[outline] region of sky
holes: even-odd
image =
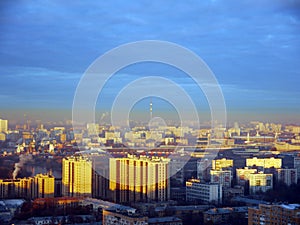
[[[165,1],[73,1],[47,0],[43,1],[1,0],[0,8],[0,117],[5,118],[17,117],[26,113],[32,118],[45,119],[71,118],[73,100],[77,85],[87,69],[95,60],[106,52],[120,45],[140,40],[160,40],[176,43],[196,53],[209,67],[213,72],[222,89],[229,120],[270,120],[300,123],[300,71],[298,67],[300,55],[300,0],[231,0]],[[169,66],[151,63],[142,63],[122,69],[107,82],[98,99],[97,108],[103,112],[110,111],[114,100],[119,92],[129,83],[143,76],[162,76],[179,84],[191,97],[200,113],[210,110],[204,94],[183,72]],[[154,112],[174,113],[174,107],[167,102],[153,97]],[[135,105],[136,111],[148,110],[149,98]]]

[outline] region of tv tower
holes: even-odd
[[[153,106],[152,101],[152,97],[150,100],[150,120],[152,120],[152,115],[153,117],[152,110],[153,112],[152,104]]]

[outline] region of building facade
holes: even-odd
[[[273,175],[271,174],[257,173],[255,174],[250,174],[249,177],[249,186],[250,194],[254,194],[259,191],[265,192],[273,188]]]
[[[63,159],[62,164],[62,191],[63,196],[78,197],[91,197],[92,193],[92,161],[82,156],[74,156],[68,157]]]
[[[210,171],[211,179],[210,181],[213,183],[217,183],[223,186],[224,187],[231,187],[232,178],[232,174],[231,170],[212,170]]]
[[[297,169],[276,169],[276,178],[277,182],[282,182],[289,186],[292,184],[296,184],[297,182]]]
[[[300,206],[299,204],[279,205],[270,205],[260,204],[258,208],[249,208],[248,211],[248,225],[265,225],[269,224],[276,225],[296,225],[300,224]]]
[[[106,209],[108,210],[103,210],[103,225],[117,225],[115,224],[122,225],[147,225],[148,223],[148,217],[142,216],[139,215],[134,212],[136,211],[129,210],[121,211],[123,210],[113,209]]]
[[[246,166],[249,167],[255,166],[259,167],[268,168],[274,167],[275,168],[281,168],[282,166],[282,159],[280,158],[273,158],[275,157],[267,158],[259,158],[256,157],[252,158],[247,158],[246,161]]]
[[[242,169],[236,169],[236,176],[237,184],[240,185],[245,185],[246,182],[249,181],[250,174],[252,174],[257,173],[257,169],[253,169],[246,167]]]
[[[230,159],[223,158],[221,159],[212,160],[212,169],[215,170],[221,170],[227,168],[233,167],[233,161],[234,160]]]
[[[143,201],[164,201],[168,200],[170,196],[169,173],[169,164],[170,160],[168,158],[158,157],[151,157],[142,156],[138,157],[133,155],[129,155],[125,158],[111,158],[109,163],[110,167],[109,174],[110,181],[109,188],[112,194],[112,200],[115,202],[126,203],[124,202]]]
[[[7,133],[8,131],[8,120],[6,120],[0,119],[0,133],[3,132],[3,133]]]
[[[186,200],[189,201],[200,201],[204,203],[213,203],[220,204],[222,201],[222,187],[220,184],[212,183],[201,183],[200,180],[196,179],[192,179],[186,182]]]
[[[46,174],[38,174],[34,177],[25,178],[17,179],[8,179],[0,180],[0,198],[21,198],[30,199],[43,198],[54,197],[54,178],[52,175]]]

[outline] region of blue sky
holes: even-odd
[[[74,93],[81,76],[93,61],[108,50],[128,42],[151,39],[168,41],[176,43],[192,50],[205,61],[214,73],[222,87],[229,116],[239,114],[242,119],[244,114],[259,119],[273,117],[277,120],[284,117],[297,120],[300,114],[300,72],[299,68],[300,48],[300,1],[292,0],[239,0],[159,1],[71,1],[47,0],[43,1],[1,0],[0,5],[0,109],[5,116],[11,111],[17,110],[23,113],[34,109],[71,111]],[[100,96],[102,100],[98,107],[108,110],[117,92],[127,83],[141,76],[154,75],[168,77],[183,86],[192,97],[199,109],[207,107],[203,94],[179,71],[159,65],[143,64],[124,69],[112,79]],[[155,105],[163,110],[165,106],[161,102]],[[146,104],[141,103],[141,108]]]

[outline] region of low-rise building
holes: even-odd
[[[117,208],[110,208],[112,209],[107,209],[103,210],[103,225],[116,225],[114,224],[123,225],[147,225],[148,223],[148,217],[142,216],[141,215],[136,213],[135,210],[120,210]]]
[[[216,208],[210,209],[206,211],[203,213],[204,217],[204,223],[206,223],[210,221],[214,224],[224,224],[232,222],[233,218],[234,218],[247,221],[246,218],[248,211],[248,207],[228,207],[224,208]]]
[[[181,219],[177,217],[156,217],[154,218],[149,218],[148,220],[148,224],[151,225],[181,225],[183,224]]]
[[[296,225],[300,224],[300,204],[291,204],[287,205],[283,204],[272,205],[260,204],[258,208],[249,208],[248,211],[248,225],[261,225],[265,224],[280,225]]]
[[[201,183],[200,180],[196,179],[192,179],[186,182],[186,200],[189,201],[200,201],[204,203],[213,203],[220,204],[222,201],[222,185],[215,183]]]

